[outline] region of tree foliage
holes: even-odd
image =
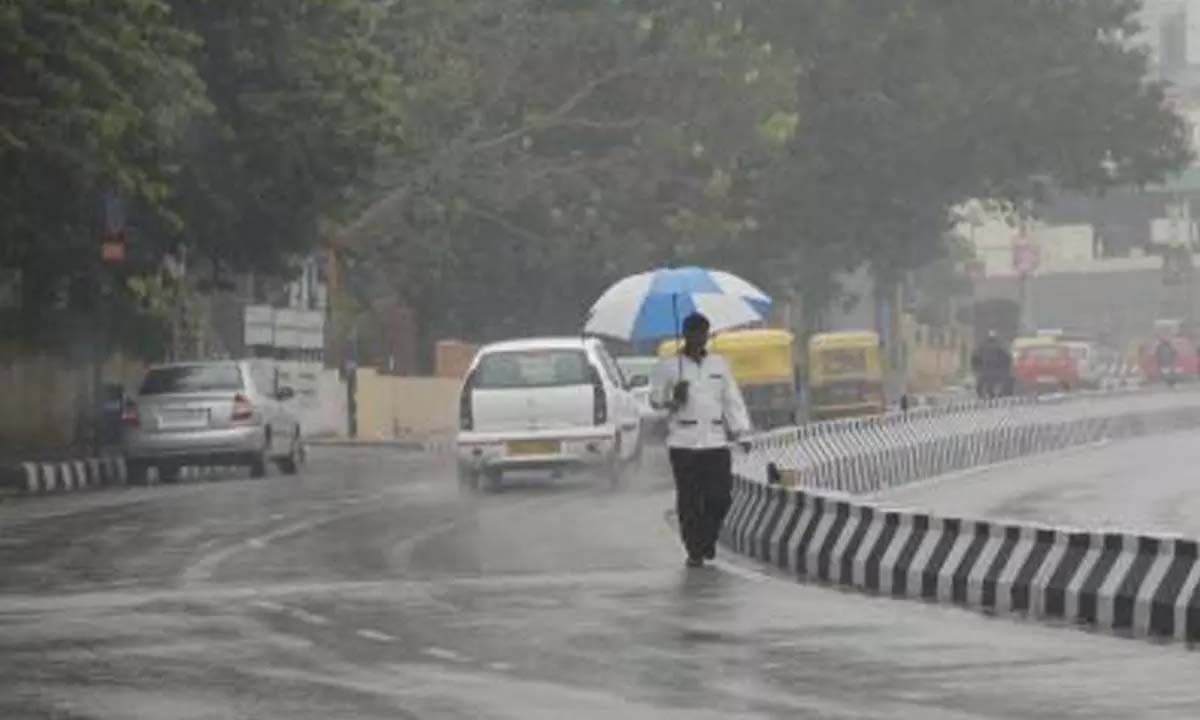
[[[437,332],[475,336],[577,328],[585,307],[604,285],[625,273],[659,263],[708,262],[744,272],[775,291],[795,291],[816,307],[836,296],[835,274],[868,263],[884,284],[947,254],[951,207],[973,196],[1021,203],[1049,182],[1086,191],[1157,180],[1189,161],[1183,123],[1166,107],[1163,88],[1147,81],[1145,54],[1132,44],[1134,3],[1120,0],[1079,3],[1039,0],[942,2],[914,0],[845,3],[839,0],[734,0],[712,3],[557,3],[514,0],[451,3],[413,0],[395,17],[399,65],[407,74],[415,151],[394,159],[377,203],[346,234],[351,246],[379,260],[377,287],[390,285]]]
[[[40,299],[53,288],[55,279],[89,270],[98,257],[97,234],[101,192],[118,192],[147,212],[170,216],[169,199],[181,160],[177,140],[190,118],[207,110],[200,80],[187,59],[195,47],[194,38],[174,25],[167,3],[156,0],[117,0],[101,5],[63,0],[9,0],[0,6],[0,167],[0,263],[27,269],[26,293]]]
[[[373,159],[400,136],[399,80],[376,32],[383,8],[377,3],[352,0],[115,0],[101,4],[68,0],[5,0],[0,8],[0,155],[5,171],[0,179],[0,264],[21,269],[26,314],[43,314],[65,281],[83,306],[94,306],[99,278],[99,226],[101,197],[113,192],[123,199],[129,224],[129,258],[120,273],[152,273],[164,253],[186,245],[190,258],[231,271],[281,271],[293,257],[316,247],[321,217],[334,217],[344,206],[351,187],[369,173]]]
[[[1146,80],[1146,58],[1135,42],[1134,0],[860,0],[603,0],[112,0],[100,6],[76,0],[1,0],[0,5],[0,184],[0,262],[45,281],[93,273],[98,193],[116,188],[128,198],[143,270],[177,243],[231,271],[278,271],[328,236],[347,264],[351,286],[365,306],[410,308],[425,338],[446,334],[471,337],[577,329],[588,303],[609,283],[626,273],[665,263],[708,263],[743,273],[775,292],[797,292],[813,308],[836,296],[836,273],[868,264],[885,284],[954,250],[945,238],[952,207],[972,197],[1022,204],[1050,183],[1089,192],[1158,180],[1189,162],[1184,124],[1169,109],[1162,87]]]
[[[680,1],[654,3],[553,3],[525,0],[455,3],[416,0],[393,18],[400,38],[398,64],[410,79],[408,119],[412,151],[397,157],[381,183],[383,196],[346,233],[347,243],[366,255],[404,303],[417,309],[425,331],[481,337],[539,329],[568,332],[578,328],[585,301],[618,276],[664,262],[687,262],[727,252],[752,230],[754,198],[744,170],[770,148],[758,126],[792,101],[789,67],[743,33],[739,18],[719,6]]]

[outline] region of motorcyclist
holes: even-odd
[[[976,389],[980,400],[1006,396],[1011,392],[1012,372],[1012,357],[1000,342],[996,330],[990,330],[986,339],[972,354],[971,365],[976,378]]]
[[[1176,364],[1177,352],[1173,345],[1165,338],[1160,338],[1154,353],[1160,379],[1166,382],[1167,385],[1173,387],[1176,381]]]

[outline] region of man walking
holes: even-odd
[[[707,351],[710,323],[703,315],[694,312],[683,321],[684,344],[677,357],[663,360],[656,369],[652,391],[652,400],[656,406],[668,410],[668,450],[676,487],[677,516],[689,567],[701,567],[706,559],[713,559],[721,528],[731,504],[732,478],[730,443],[751,431],[751,424],[740,390],[725,358]]]

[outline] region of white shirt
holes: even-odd
[[[750,432],[752,427],[741,392],[726,360],[720,355],[708,352],[699,363],[686,356],[663,359],[655,369],[652,380],[651,401],[657,407],[667,407],[672,399],[673,389],[681,377],[689,383],[687,404],[668,415],[667,447],[689,449],[706,449],[727,447],[731,440]]]

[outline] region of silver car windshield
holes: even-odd
[[[235,365],[189,365],[159,368],[153,369],[147,374],[140,391],[140,395],[152,395],[220,391],[236,391],[244,388],[240,369]]]

